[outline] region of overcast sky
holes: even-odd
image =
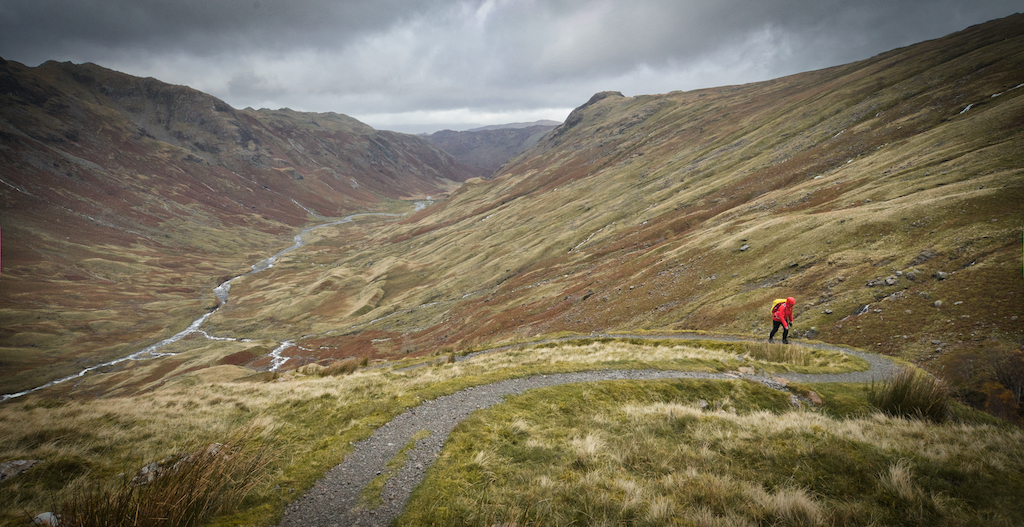
[[[275,108],[348,114],[377,128],[417,133],[543,119],[562,120],[597,91],[616,90],[628,95],[651,94],[757,81],[867,58],[887,50],[938,37],[1021,10],[1020,0],[0,0],[0,56],[34,67],[47,60],[89,62],[126,73],[189,86],[221,98],[234,107]]]

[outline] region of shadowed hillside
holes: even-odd
[[[409,135],[377,131],[345,115],[234,109],[217,99],[186,87],[123,75],[91,64],[47,63],[35,69],[0,59],[0,202],[2,206],[3,254],[0,343],[4,367],[4,392],[22,388],[140,348],[179,330],[216,303],[211,291],[219,282],[283,248],[300,225],[353,212],[393,208],[389,203],[445,193],[473,172],[423,139]],[[29,371],[45,366],[45,375]]]
[[[464,163],[480,169],[480,176],[487,178],[491,176],[509,160],[535,145],[550,131],[558,125],[543,122],[535,125],[511,125],[507,127],[488,127],[465,131],[442,130],[424,137],[433,144],[451,154]]]

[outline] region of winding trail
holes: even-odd
[[[868,382],[890,378],[898,367],[886,357],[825,344],[793,343],[799,345],[842,352],[865,359],[870,365],[870,370],[837,374],[754,374],[694,372],[649,369],[641,370],[610,370],[534,376],[508,380],[470,388],[429,401],[408,410],[375,431],[371,437],[358,443],[341,464],[333,468],[310,490],[286,509],[279,527],[387,526],[401,514],[414,488],[422,482],[427,468],[438,456],[446,439],[455,426],[475,411],[501,402],[508,396],[522,393],[531,389],[574,383],[616,380],[690,379],[752,380],[775,389],[784,389],[784,382]],[[423,429],[430,432],[430,436],[416,441],[405,462],[388,480],[381,492],[382,506],[371,510],[359,505],[360,494],[372,480],[386,471],[386,464]],[[602,335],[613,338],[676,338],[683,340],[750,341],[734,337],[690,336],[664,337],[617,335]],[[479,353],[489,353],[505,347]]]

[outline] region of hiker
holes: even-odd
[[[788,334],[793,322],[793,307],[796,301],[792,296],[785,299],[777,299],[773,301],[771,311],[773,322],[773,328],[768,339],[769,343],[773,343],[773,338],[781,325],[784,329],[783,330],[782,344],[788,344]]]

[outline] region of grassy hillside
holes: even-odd
[[[237,300],[210,322],[224,335],[243,336],[250,328],[302,337],[287,353],[300,362],[432,353],[565,331],[580,332],[695,329],[765,337],[771,326],[766,312],[773,298],[796,296],[796,336],[859,346],[914,361],[953,384],[967,401],[1014,419],[1017,403],[997,380],[995,366],[1024,343],[1024,324],[1016,309],[1024,292],[1021,264],[1024,94],[1019,73],[1024,65],[1024,18],[1016,16],[852,64],[751,85],[627,98],[613,92],[598,94],[541,143],[507,166],[494,181],[470,180],[446,200],[355,242],[350,232],[323,232],[321,240],[270,273],[239,286]]]
[[[869,385],[790,385],[793,394],[821,393],[823,405],[792,407],[788,395],[744,381],[630,383],[553,389],[516,398],[474,416],[459,429],[402,522],[491,524],[541,522],[692,524],[911,525],[1020,524],[1021,439],[1016,421],[1024,381],[1021,244],[1024,195],[1024,16],[1014,16],[856,63],[743,86],[630,97],[613,92],[598,93],[541,142],[508,164],[493,180],[470,179],[446,198],[402,219],[371,217],[310,232],[305,246],[281,257],[271,269],[232,281],[231,297],[196,334],[167,348],[175,356],[126,363],[0,405],[1,460],[40,459],[40,467],[0,485],[5,521],[117,482],[151,462],[223,442],[242,436],[259,460],[274,451],[252,494],[213,522],[225,525],[269,525],[358,441],[408,407],[467,387],[525,375],[611,368],[834,372],[863,369],[836,356],[756,358],[756,343],[660,342],[655,337],[683,332],[760,340],[767,337],[771,299],[796,296],[796,338],[858,347],[916,364],[940,378],[959,401],[1001,417],[1001,422],[954,401],[942,423],[888,416],[872,407]],[[162,200],[156,192],[148,212],[171,211],[192,219],[161,224],[172,242],[129,241],[80,249],[68,231],[63,242],[26,255],[3,284],[23,307],[5,307],[5,364],[74,369],[97,361],[85,352],[77,365],[61,361],[80,350],[125,351],[214,304],[210,288],[287,245],[300,216],[238,216],[257,223],[223,239],[207,208]],[[324,137],[299,144],[316,117],[263,114],[266,130],[296,129],[293,137],[278,131],[274,144],[301,153],[334,148]],[[19,182],[3,195],[25,211],[34,203],[82,203],[81,194]],[[390,138],[370,135],[366,163],[402,164]],[[382,198],[366,209],[407,212],[418,192]],[[38,261],[53,289],[23,287]],[[68,162],[88,168],[101,162],[65,144]],[[288,358],[280,372],[267,372],[273,348]],[[288,185],[303,186],[315,179],[300,172]],[[470,352],[523,343],[459,361]],[[579,336],[576,342],[542,344],[557,336]],[[195,247],[223,257],[192,259]],[[637,335],[635,339],[600,339],[603,333]],[[31,203],[22,194],[46,193]],[[133,340],[113,340],[129,329]]]
[[[494,525],[498,524],[597,525],[925,525],[1016,524],[1023,519],[1015,501],[1021,482],[1012,471],[1014,453],[1019,433],[975,425],[948,427],[879,416],[839,416],[790,410],[784,396],[755,385],[704,381],[666,382],[622,382],[539,390],[477,414],[463,423],[450,439],[445,453],[407,507],[400,525]],[[725,404],[725,411],[702,408],[703,404]]]
[[[345,115],[300,113],[288,110],[236,110],[216,98],[182,86],[129,76],[94,65],[48,62],[34,69],[0,59],[0,227],[3,235],[3,267],[0,271],[0,393],[19,391],[138,350],[174,334],[218,303],[211,289],[285,247],[302,226],[359,211],[411,210],[412,205],[400,201],[448,192],[472,171],[419,137],[375,130]]]

